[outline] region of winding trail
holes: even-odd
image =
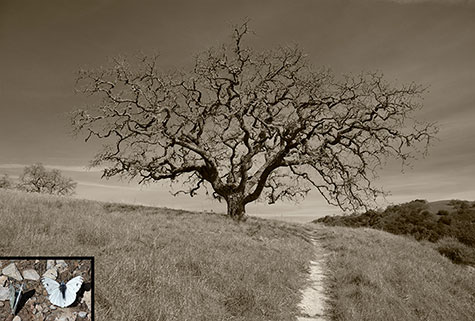
[[[303,298],[299,305],[300,313],[297,317],[297,321],[326,321],[328,320],[325,315],[325,307],[327,299],[325,295],[323,283],[324,276],[325,256],[324,250],[321,246],[315,231],[313,231],[309,236],[315,250],[315,259],[310,262],[309,286],[302,291]]]

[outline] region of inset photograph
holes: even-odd
[[[0,258],[0,320],[15,321],[41,320],[45,321],[66,320],[94,320],[93,305],[93,285],[94,263],[93,257],[30,257],[26,258]]]

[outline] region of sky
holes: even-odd
[[[37,1],[0,0],[0,175],[6,173],[17,178],[24,166],[39,162],[59,170],[79,183],[75,197],[108,201],[115,201],[194,210],[224,212],[224,206],[205,196],[172,198],[167,182],[143,186],[114,179],[101,181],[98,168],[87,171],[85,167],[99,149],[100,143],[85,143],[84,139],[72,137],[68,113],[87,104],[87,98],[75,92],[75,82],[78,70],[106,65],[114,56],[158,53],[163,67],[168,68],[189,66],[195,54],[229,40],[231,27],[248,18],[254,34],[251,42],[259,48],[268,49],[281,45],[298,44],[307,54],[312,64],[331,68],[337,74],[357,73],[361,71],[380,71],[390,81],[396,84],[415,82],[428,87],[423,100],[424,108],[416,115],[421,120],[438,122],[440,129],[437,141],[426,158],[418,160],[402,172],[399,164],[389,162],[379,173],[379,178],[375,183],[391,193],[379,206],[419,199],[432,201],[446,199],[475,199],[475,8],[475,0],[308,0],[238,1],[208,0],[201,1],[95,0],[70,1],[62,0]],[[280,203],[270,206],[264,203],[249,204],[247,213],[308,220],[330,214],[340,214],[338,209],[327,205],[317,192],[311,194],[301,203]]]

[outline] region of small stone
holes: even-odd
[[[28,269],[23,271],[23,277],[27,280],[29,280],[38,281],[40,278],[39,274],[33,269]]]
[[[53,260],[47,260],[47,262],[46,269],[48,270],[54,267],[55,265],[55,261]]]
[[[21,321],[21,319],[18,315],[14,317],[12,321]]]
[[[4,303],[2,302],[0,302],[0,307],[3,307]]]
[[[90,312],[91,310],[91,291],[85,291],[82,299],[81,302],[84,302],[87,306]]]
[[[53,305],[52,304],[49,308],[52,310],[56,310],[56,307]]]
[[[19,281],[22,281],[23,279],[20,273],[16,267],[15,263],[12,263],[10,264],[2,270],[2,273],[7,276],[11,277]]]
[[[86,318],[87,314],[87,312],[81,311],[78,313],[78,316],[81,318]]]
[[[68,266],[66,262],[63,260],[56,260],[56,267],[60,268],[64,268]]]
[[[43,277],[45,277],[55,280],[57,276],[57,270],[55,268],[51,268],[47,270],[43,275]]]
[[[2,301],[9,300],[10,292],[9,293],[9,289],[10,288],[1,286],[0,289],[0,301]]]
[[[54,319],[57,321],[75,321],[76,319],[76,315],[75,313],[71,311],[65,310],[59,315]]]
[[[39,260],[35,260],[35,264],[38,264],[39,262]]]
[[[1,276],[0,277],[0,286],[4,286],[5,285],[8,278],[6,277],[8,276],[3,275]]]
[[[43,307],[41,305],[37,305],[36,308],[37,311],[39,312],[43,312]]]

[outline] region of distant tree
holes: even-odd
[[[416,154],[425,152],[436,131],[434,124],[418,122],[410,116],[422,106],[416,101],[425,89],[415,84],[393,87],[381,75],[372,73],[336,79],[329,70],[313,68],[300,50],[292,46],[257,53],[242,44],[248,33],[248,24],[235,27],[231,44],[213,48],[197,56],[193,68],[184,71],[162,72],[157,68],[157,58],[144,58],[133,65],[123,60],[115,60],[113,67],[79,72],[78,89],[88,95],[98,98],[90,109],[76,111],[71,118],[75,133],[86,132],[86,141],[95,136],[107,144],[92,162],[92,166],[107,165],[102,177],[121,175],[140,178],[140,183],[169,179],[182,185],[180,191],[194,196],[201,187],[210,188],[213,196],[226,201],[229,215],[238,220],[244,216],[246,204],[264,196],[270,204],[280,199],[301,199],[313,188],[319,191],[326,201],[343,209],[358,210],[383,192],[371,183],[386,158],[400,159],[404,164]]]
[[[0,176],[0,188],[7,189],[9,189],[13,187],[13,182],[10,178],[8,174],[4,174],[1,178]]]
[[[470,206],[470,202],[462,200],[451,200],[448,204],[454,208],[454,209],[459,210],[464,210],[469,208]]]
[[[42,164],[38,163],[25,167],[23,172],[19,180],[18,189],[29,192],[33,192],[57,195],[72,195],[77,185],[71,178],[64,177],[59,170],[55,169],[48,171]]]

